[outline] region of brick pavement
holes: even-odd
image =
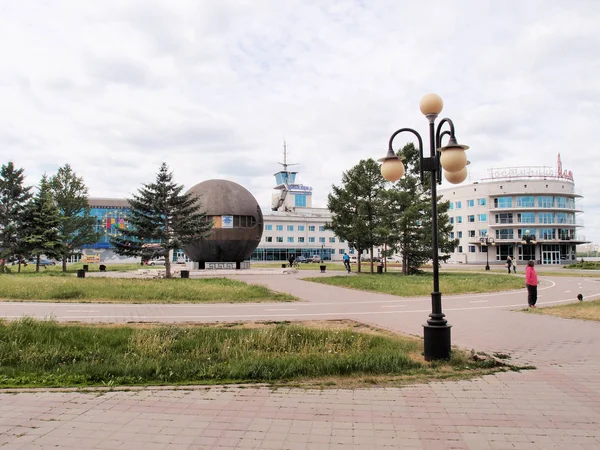
[[[535,363],[537,370],[500,373],[466,381],[429,383],[399,388],[381,388],[346,390],[273,389],[255,386],[180,389],[162,388],[83,392],[36,391],[0,394],[0,450],[54,448],[77,449],[228,449],[239,448],[304,449],[447,449],[600,449],[600,324],[567,320],[500,309],[463,310],[447,311],[453,327],[453,343],[464,347],[511,353],[515,361]],[[412,314],[364,316],[366,322],[409,333],[421,334],[420,324],[426,318]],[[295,290],[305,282],[291,283]],[[313,294],[313,284],[305,288]]]

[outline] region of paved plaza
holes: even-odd
[[[466,381],[429,383],[397,388],[377,388],[346,390],[272,389],[263,385],[75,391],[39,390],[0,393],[0,450],[61,448],[70,449],[354,449],[600,449],[600,327],[598,323],[563,319],[520,312],[526,305],[526,293],[523,289],[501,293],[443,297],[444,312],[452,326],[452,344],[467,349],[510,354],[512,364],[535,365],[537,370],[498,373]],[[349,319],[419,337],[430,309],[429,297],[405,298],[356,291],[304,282],[300,278],[318,274],[307,272],[283,275],[248,272],[233,277],[293,294],[303,301],[294,303],[226,305],[144,305],[0,303],[0,317],[15,318],[25,315],[68,321],[125,323],[132,321],[165,322],[220,322],[263,320],[310,320]],[[573,302],[579,292],[587,300],[600,297],[600,278],[541,276],[538,306]]]

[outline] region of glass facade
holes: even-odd
[[[308,258],[314,255],[319,255],[324,260],[331,260],[332,256],[335,252],[335,249],[323,248],[319,247],[309,248],[259,248],[255,249],[250,258],[251,261],[287,261],[292,254],[296,257],[301,256]]]
[[[530,208],[535,207],[535,203],[534,196],[520,196],[516,198],[517,203],[517,207],[519,207]]]
[[[494,199],[494,207],[497,208],[512,208],[513,203],[512,202],[512,197],[499,197]]]

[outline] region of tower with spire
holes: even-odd
[[[276,179],[276,186],[273,188],[277,191],[272,195],[272,211],[294,211],[297,207],[306,208],[312,207],[312,187],[296,183],[296,176],[298,172],[288,170],[288,166],[298,165],[287,162],[287,145],[285,140],[283,146],[284,154],[283,163],[277,162],[282,166],[282,170],[274,174]]]

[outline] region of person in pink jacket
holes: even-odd
[[[532,308],[536,308],[537,296],[537,289],[538,281],[537,274],[534,267],[535,264],[533,260],[529,260],[526,269],[526,283],[528,294],[528,305]]]

